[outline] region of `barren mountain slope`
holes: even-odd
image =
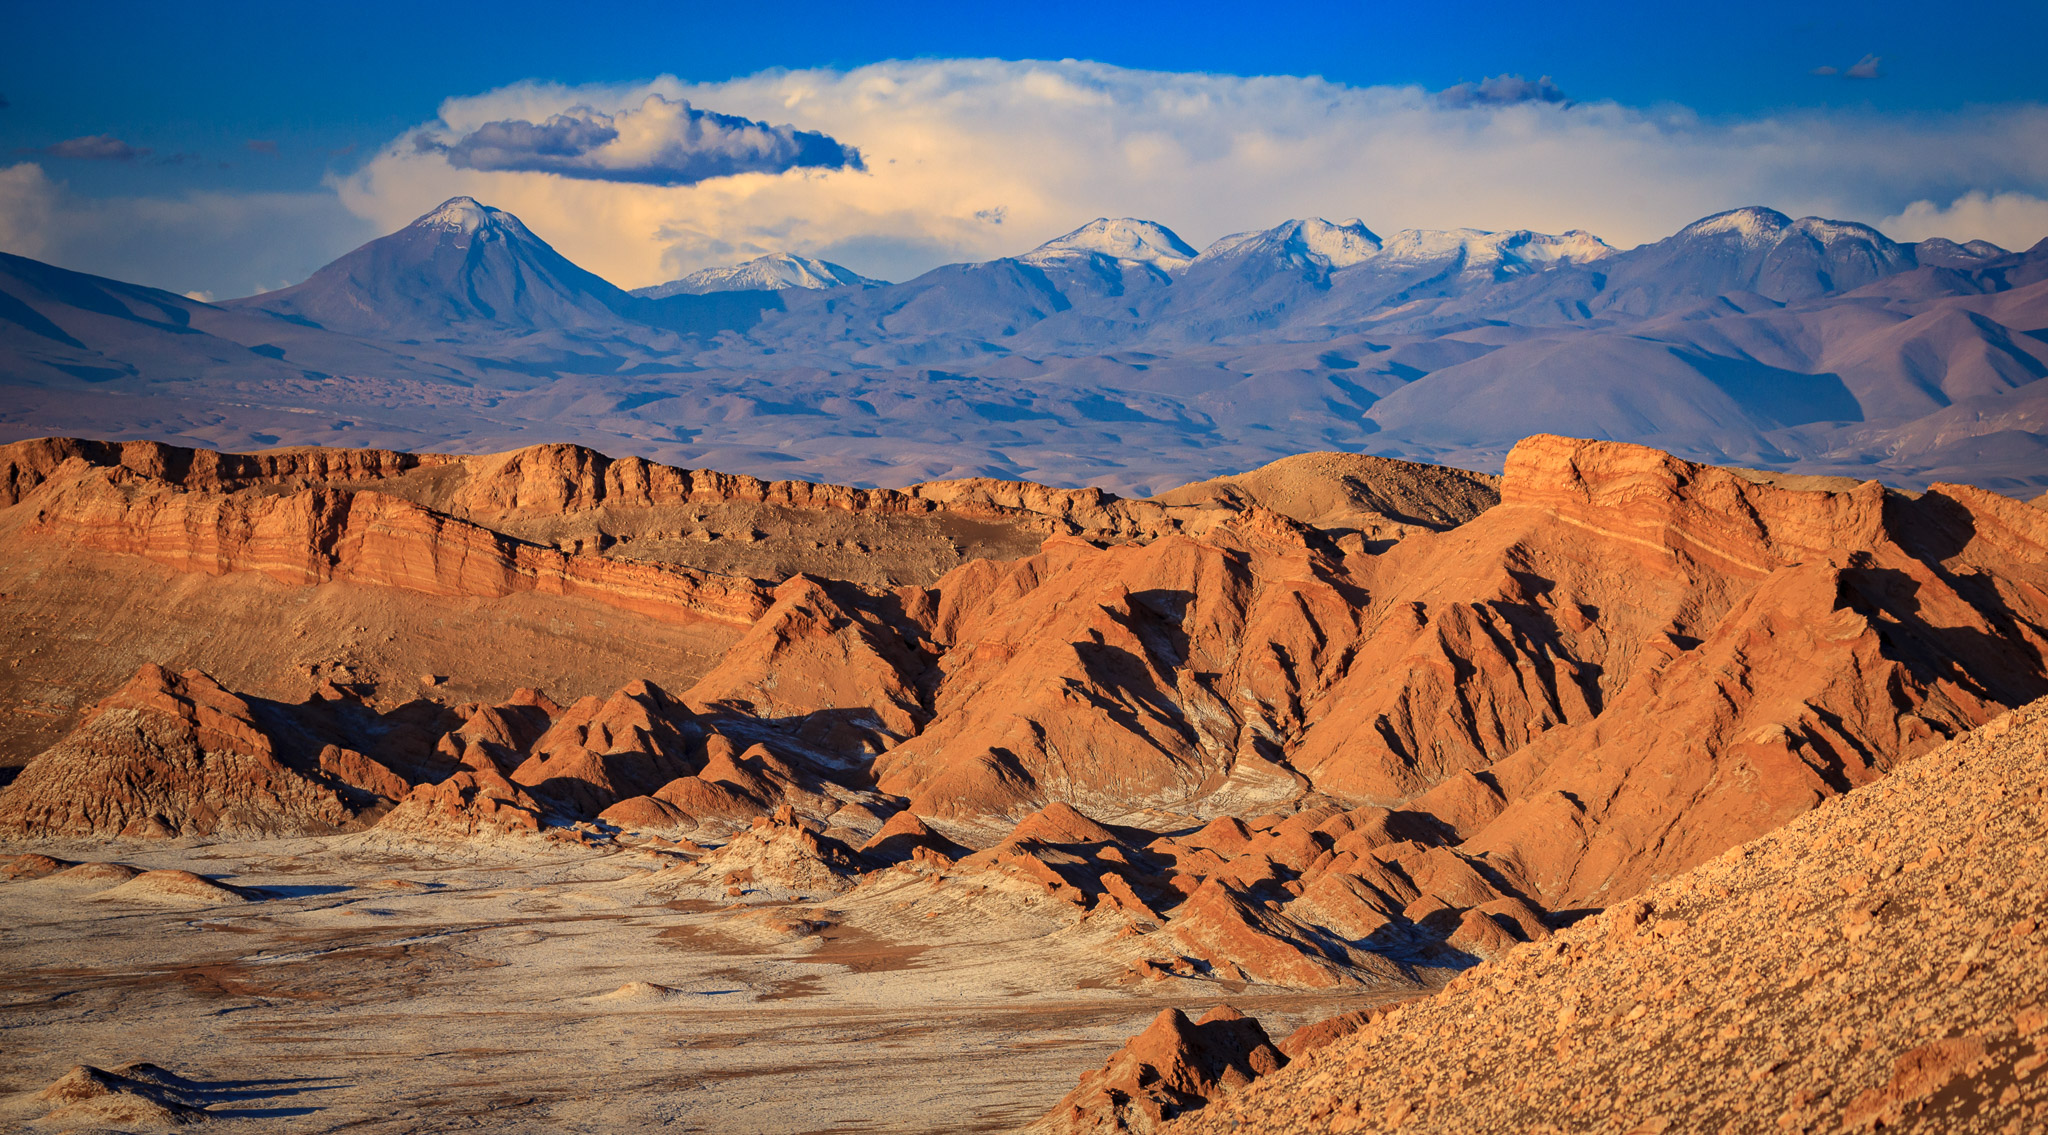
[[[1184,1132],[1752,1131],[1756,1130],[1986,1132],[2040,1131],[2048,1115],[2048,895],[2040,865],[2048,840],[2048,704],[2036,703],[1997,720],[1867,786],[1535,946],[1522,947],[1453,981],[1439,996],[1404,1006],[1173,1126]]]

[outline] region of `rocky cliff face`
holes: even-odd
[[[157,476],[129,465],[93,465],[75,457],[52,470],[31,501],[22,534],[107,552],[143,556],[181,571],[220,574],[252,570],[295,585],[344,580],[429,594],[496,598],[524,591],[583,596],[647,617],[662,619],[706,618],[748,624],[765,609],[759,590],[744,580],[722,580],[671,566],[569,555],[552,548],[533,546],[369,488],[290,487],[303,473],[240,479],[241,491],[196,491],[193,484],[228,489],[236,479]],[[327,471],[355,481],[358,467]]]
[[[1304,987],[1406,982],[1422,967],[1495,957],[1765,833],[2048,688],[2048,512],[1958,485],[1909,498],[1871,483],[1786,486],[1634,446],[1537,436],[1517,446],[1500,481],[1350,459],[1298,460],[1156,503],[997,482],[954,482],[893,494],[666,469],[555,446],[478,459],[287,451],[238,457],[68,441],[12,447],[5,468],[18,502],[0,515],[24,539],[151,561],[194,579],[257,573],[296,588],[360,587],[391,598],[464,596],[480,614],[533,596],[594,603],[639,622],[731,627],[718,657],[680,676],[633,671],[563,709],[537,693],[466,705],[339,680],[307,702],[249,717],[239,753],[315,753],[272,778],[330,787],[338,804],[291,803],[291,815],[440,838],[564,829],[716,843],[781,810],[819,840],[784,840],[807,879],[924,876],[963,895],[1026,893],[1075,919],[1120,919],[1116,951],[1135,982],[1186,975]],[[712,506],[777,510],[781,533],[820,533],[845,520],[983,526],[1018,554],[973,560],[916,582],[865,582],[793,571],[755,579],[637,556],[634,524]],[[0,794],[15,831],[101,833],[198,831],[243,804],[203,761],[164,766],[177,797],[81,814],[69,800],[127,799],[101,710]],[[571,519],[600,521],[590,541],[565,547],[516,535]],[[403,759],[364,730],[403,711],[417,735]],[[517,656],[495,664],[530,682]]]

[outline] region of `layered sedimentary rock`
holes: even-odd
[[[1254,505],[1327,528],[1439,529],[1460,523],[1498,500],[1495,478],[1453,469],[1337,454],[1288,459],[1237,479],[1226,489],[1152,501],[1121,498],[1094,488],[1059,489],[1026,482],[966,479],[879,490],[669,467],[636,458],[615,459],[575,445],[551,444],[483,456],[298,448],[243,455],[155,444],[46,438],[0,446],[0,510],[21,502],[46,482],[74,475],[77,467],[98,469],[122,484],[213,496],[286,495],[322,488],[345,495],[371,490],[527,543],[774,580],[803,572],[867,583],[925,583],[971,556],[1015,559],[1054,533],[1139,542],[1180,530],[1201,533]]]
[[[287,583],[309,585],[338,579],[429,594],[495,598],[526,591],[588,597],[641,616],[659,619],[707,618],[746,624],[766,607],[758,588],[747,581],[722,579],[671,566],[574,555],[518,541],[370,488],[307,488],[282,494],[251,489],[240,493],[203,492],[120,465],[99,467],[74,458],[55,469],[26,505],[35,512],[22,532],[26,537],[59,540],[104,552],[143,556],[182,571],[218,574],[253,570]]]

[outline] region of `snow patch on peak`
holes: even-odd
[[[1858,223],[1838,221],[1817,217],[1804,217],[1793,223],[1791,227],[1793,231],[1809,236],[1824,246],[1840,243],[1866,243],[1883,248],[1891,247],[1895,243],[1875,228]]]
[[[1382,241],[1357,218],[1334,224],[1318,217],[1288,222],[1293,230],[1289,237],[1332,269],[1348,267],[1372,258],[1381,251]]]
[[[1617,250],[1595,234],[1575,229],[1556,235],[1542,234],[1523,231],[1502,235],[1509,238],[1507,244],[1519,259],[1532,263],[1585,263],[1615,254]]]
[[[1133,218],[1099,218],[1071,232],[1047,242],[1018,258],[1022,262],[1036,264],[1072,257],[1099,254],[1116,260],[1148,264],[1170,271],[1183,267],[1197,257],[1195,250],[1169,229],[1155,222]]]
[[[1398,232],[1385,242],[1377,260],[1391,264],[1425,263],[1453,258],[1462,255],[1469,257],[1475,252],[1498,254],[1497,234],[1475,229],[1429,230],[1411,229]]]
[[[656,299],[681,294],[704,294],[729,291],[797,289],[818,290],[847,286],[875,285],[885,282],[862,276],[840,265],[787,253],[773,253],[736,265],[703,269],[666,284],[634,290],[634,295]]]
[[[412,227],[458,232],[467,234],[492,225],[502,213],[467,196],[457,196],[449,199],[414,222]]]
[[[1557,264],[1583,263],[1603,258],[1617,251],[1596,236],[1578,229],[1557,236],[1525,230],[1492,231],[1463,228],[1446,230],[1402,230],[1386,240],[1377,254],[1359,262],[1373,269],[1404,270],[1433,265],[1455,265],[1458,271],[1469,274],[1524,273]]]
[[[1336,270],[1362,263],[1378,255],[1381,249],[1381,239],[1357,219],[1336,223],[1320,218],[1288,220],[1271,229],[1230,235],[1216,241],[1203,251],[1198,259],[1213,260],[1228,256],[1250,255],[1263,252],[1283,260],[1316,265],[1326,270]]]
[[[1784,214],[1770,208],[1750,206],[1715,214],[1694,222],[1680,230],[1674,239],[1732,234],[1745,244],[1754,246],[1776,242],[1793,222]]]

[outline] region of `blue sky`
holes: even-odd
[[[2038,45],[2048,41],[2048,3],[1963,3],[1722,4],[1656,12],[1641,4],[1539,5],[1301,4],[1013,4],[990,12],[956,4],[604,5],[260,4],[56,6],[9,3],[0,50],[0,166],[34,164],[43,214],[56,217],[36,251],[98,271],[125,271],[161,286],[230,292],[278,284],[389,224],[417,202],[371,201],[365,172],[394,141],[439,115],[443,102],[527,84],[610,90],[667,76],[696,91],[698,109],[770,116],[780,104],[719,106],[707,99],[771,68],[843,73],[888,60],[1086,60],[1139,71],[1226,76],[1318,76],[1342,88],[1439,90],[1500,75],[1549,76],[1569,100],[1736,126],[1772,119],[1894,125],[1931,136],[2048,100]],[[1809,179],[1786,182],[1791,194],[1891,217],[1922,196],[1941,210],[1966,191],[2048,197],[2030,167],[2000,168],[1977,157],[1973,182],[1904,179],[1890,198],[1827,193]],[[867,237],[850,231],[808,234],[814,250],[880,249],[868,267],[900,275],[925,260],[977,251],[968,236]],[[621,265],[619,274],[659,274],[726,251],[753,251],[782,230],[750,213],[752,228],[679,245],[644,266]],[[181,246],[206,239],[205,224],[171,208],[200,198],[224,216],[231,200],[271,210],[260,238],[254,221],[232,228],[213,252]],[[1594,210],[1585,219],[1625,231],[1663,219]],[[156,250],[134,249],[151,216],[165,218]],[[1817,67],[1846,72],[1873,55],[1871,79],[1813,75]],[[1473,223],[1524,223],[1481,202]],[[306,251],[295,257],[267,247],[294,231]],[[875,149],[858,120],[847,145]],[[1526,223],[1571,218],[1537,207]],[[1160,220],[1201,229],[1207,215]],[[1389,199],[1391,214],[1419,211]],[[1066,195],[1085,213],[1088,195]]]

